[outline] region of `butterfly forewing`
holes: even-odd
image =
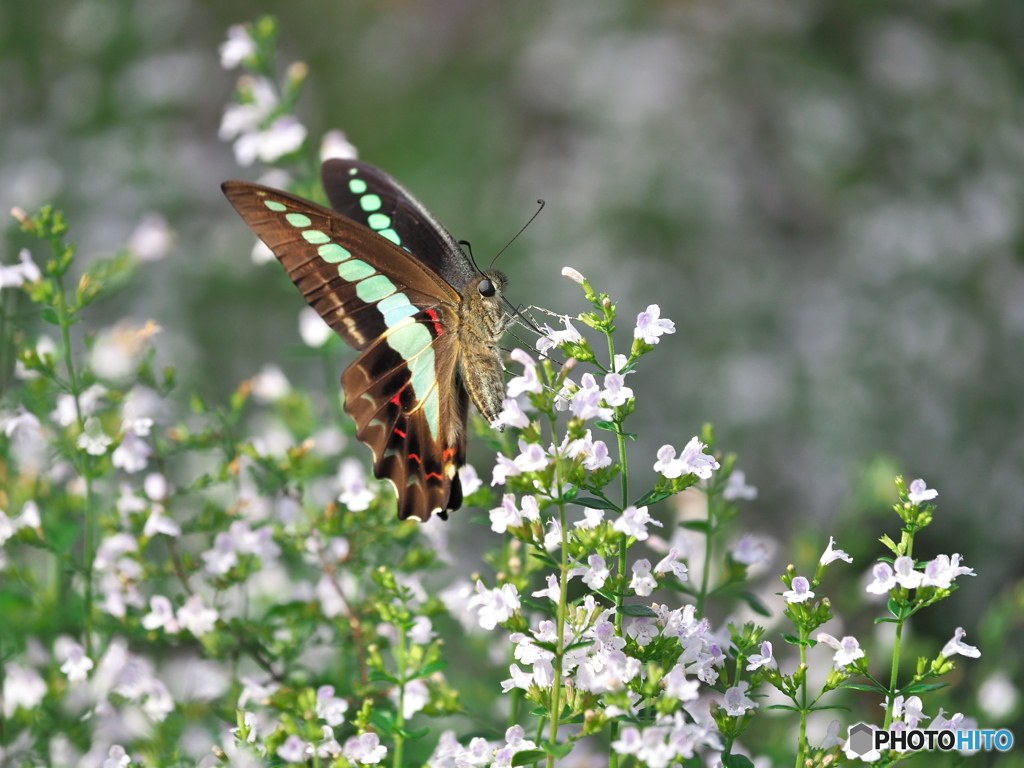
[[[433,513],[458,508],[462,495],[456,469],[464,462],[467,395],[456,374],[458,351],[457,328],[460,296],[425,260],[415,258],[394,240],[386,237],[331,210],[277,190],[242,182],[226,182],[222,187],[229,200],[257,235],[270,247],[311,306],[352,346],[363,353],[344,373],[345,406],[356,422],[358,435],[374,452],[375,475],[393,481],[399,497],[399,516],[426,519]]]

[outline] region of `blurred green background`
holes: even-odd
[[[1021,219],[1024,181],[1024,3],[1016,1],[604,0],[597,2],[137,0],[0,0],[0,210],[53,202],[67,211],[85,259],[119,250],[144,215],[160,211],[178,234],[174,255],[141,271],[134,287],[95,309],[96,328],[126,317],[158,320],[161,361],[178,366],[183,390],[221,399],[269,360],[278,363],[293,382],[320,383],[320,368],[296,353],[301,298],[276,264],[252,264],[252,236],[220,194],[220,181],[259,176],[257,168],[239,169],[216,130],[238,74],[221,70],[216,52],[228,26],[271,12],[279,17],[282,61],[305,60],[311,71],[300,113],[315,144],[327,129],[342,128],[365,159],[386,169],[410,187],[486,263],[545,198],[547,209],[498,263],[512,277],[511,300],[574,314],[586,308],[576,286],[558,275],[569,264],[619,300],[624,330],[652,302],[678,327],[629,383],[640,397],[634,428],[642,437],[632,466],[649,475],[659,444],[683,445],[708,420],[761,493],[742,526],[807,542],[805,562],[834,534],[862,568],[882,552],[872,537],[894,531],[892,474],[923,477],[940,491],[938,523],[921,539],[920,556],[959,551],[978,572],[938,614],[922,616],[919,626],[945,640],[960,623],[974,643],[990,605],[1011,632],[1019,633],[1024,487],[1024,279]],[[1018,657],[986,660],[1018,675]],[[16,260],[12,234],[0,258]]]

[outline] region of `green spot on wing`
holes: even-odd
[[[265,200],[264,203],[267,208],[273,211],[277,212],[281,212],[286,210],[286,206],[283,204],[276,201],[269,200]]]
[[[368,217],[368,223],[371,228],[377,230],[381,230],[390,227],[391,223],[391,218],[385,214],[375,213]]]
[[[375,194],[365,194],[360,199],[360,205],[363,210],[369,212],[380,210],[382,204],[381,198]]]
[[[388,344],[407,361],[412,360],[431,344],[432,338],[428,330],[417,322],[409,322],[408,324],[397,327],[387,338]]]
[[[300,213],[288,213],[285,217],[288,222],[293,226],[299,228],[303,228],[311,226],[311,221],[309,217]]]
[[[390,228],[379,230],[379,234],[397,245],[401,244],[400,238],[396,231]]]
[[[330,237],[325,233],[321,231],[313,229],[307,229],[302,232],[302,236],[310,243],[316,245],[330,243]]]
[[[357,259],[351,259],[338,265],[338,273],[343,279],[351,281],[359,280],[368,277],[376,272],[376,269],[365,262]]]
[[[350,192],[357,194],[363,194],[367,189],[367,185],[365,181],[360,179],[351,179],[349,183]]]
[[[319,246],[318,253],[324,260],[330,263],[339,263],[351,258],[351,254],[348,250],[336,243],[330,243]]]
[[[382,274],[378,274],[360,281],[356,286],[356,291],[359,298],[368,303],[375,303],[393,294],[397,289],[388,277]]]
[[[398,292],[384,299],[378,303],[377,308],[384,316],[385,323],[389,327],[395,326],[407,317],[413,316],[418,313],[418,309],[410,303],[407,297],[402,293]]]

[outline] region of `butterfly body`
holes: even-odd
[[[342,376],[346,410],[357,423],[357,436],[373,450],[375,476],[390,480],[397,490],[399,518],[414,516],[422,520],[459,508],[463,496],[457,471],[465,462],[469,402],[490,421],[498,416],[505,391],[499,343],[508,322],[501,303],[507,279],[501,272],[475,270],[448,231],[399,183],[371,165],[354,161],[328,160],[321,172],[332,210],[281,191],[243,182],[227,182],[221,187],[240,215],[276,255],[308,302],[347,343],[361,353]]]

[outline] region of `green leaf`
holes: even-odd
[[[941,689],[949,686],[949,683],[918,683],[909,686],[899,691],[899,694],[914,694],[924,692],[929,692]]]
[[[783,633],[782,637],[784,641],[790,644],[799,646],[804,644],[810,645],[810,641],[805,642],[795,635],[787,633]]]
[[[399,683],[398,679],[386,672],[378,670],[372,670],[369,675],[369,680],[372,682],[387,682],[395,684]]]
[[[437,660],[425,666],[417,673],[417,677],[425,678],[430,676],[436,672],[442,671],[448,667],[448,662],[444,660]]]
[[[763,616],[769,617],[773,614],[762,601],[757,596],[752,593],[746,592],[739,592],[737,597],[747,603],[750,608],[756,613]]]
[[[851,689],[869,692],[875,692],[886,693],[885,689],[873,684],[861,683],[843,683],[836,687],[843,689]]]
[[[766,710],[771,710],[775,709],[784,710],[796,712],[800,711],[798,709],[792,706],[788,705],[776,704],[778,705],[770,705],[765,707]]]
[[[573,747],[573,742],[566,742],[559,744],[552,744],[546,741],[542,741],[541,745],[543,749],[547,754],[552,755],[557,758],[561,758],[567,756],[571,751]]]
[[[618,610],[622,615],[636,617],[656,617],[659,615],[649,607],[644,605],[623,605]]]
[[[585,507],[596,509],[619,511],[618,507],[611,502],[603,499],[593,497],[577,498],[574,503],[578,504]]]
[[[536,749],[531,750],[524,750],[516,753],[513,757],[511,763],[512,767],[534,764],[546,758],[547,754],[544,750]]]
[[[679,524],[679,527],[689,530],[705,533],[709,532],[709,523],[705,520],[699,520],[697,521],[688,521]]]
[[[670,497],[675,494],[671,491],[659,490],[651,490],[634,502],[634,506],[641,507],[655,504]]]
[[[553,605],[550,601],[545,602],[534,600],[527,598],[520,598],[521,603],[548,615],[557,615],[557,607]]]
[[[43,308],[40,313],[43,320],[53,325],[60,325],[60,321],[58,315],[53,309],[47,308]]]
[[[724,768],[754,768],[754,765],[750,759],[745,756],[736,754],[723,754],[721,758]]]

